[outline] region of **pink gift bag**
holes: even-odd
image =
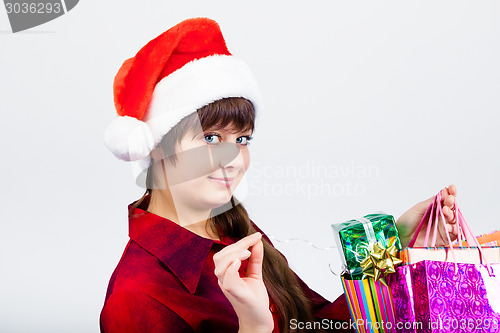
[[[488,263],[479,244],[471,231],[458,207],[455,202],[455,211],[459,231],[458,244],[462,244],[464,238],[470,246],[476,249],[481,259],[479,263],[458,263],[455,259],[454,249],[448,233],[445,233],[450,246],[449,250],[453,261],[439,261],[425,260],[398,267],[395,273],[389,275],[388,281],[393,301],[396,332],[414,333],[427,332],[500,332],[500,265]],[[409,246],[413,247],[417,236],[424,224],[428,221],[424,247],[426,246],[433,230],[431,247],[435,246],[437,234],[438,223],[446,223],[441,208],[441,196],[438,192],[421,221]]]

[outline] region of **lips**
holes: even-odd
[[[234,178],[225,178],[207,177],[211,180],[218,184],[226,187],[230,187],[232,184],[234,180]]]

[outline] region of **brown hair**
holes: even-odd
[[[262,237],[264,248],[263,273],[263,280],[269,294],[279,310],[280,324],[280,332],[290,332],[289,324],[291,319],[295,319],[299,322],[314,322],[310,301],[305,295],[296,277],[282,254],[269,243],[266,239]],[[223,128],[230,126],[239,131],[254,130],[255,114],[252,103],[246,99],[233,97],[218,100],[201,108],[189,116],[183,119],[166,134],[162,140],[161,145],[171,163],[175,165],[175,147],[186,133],[192,128],[199,119],[203,130],[215,128]],[[208,221],[207,226],[220,235],[235,237],[240,239],[257,231],[253,226],[246,210],[241,203],[235,203],[233,196],[231,200],[232,208],[219,213],[214,208]],[[142,198],[132,205],[129,214],[133,212],[135,208],[139,206],[147,194],[151,192],[152,177],[151,172],[152,166],[149,166],[146,183],[147,189]]]

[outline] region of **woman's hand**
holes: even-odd
[[[262,234],[257,232],[243,238],[237,242],[227,246],[215,254],[213,258],[216,267],[214,272],[218,279],[219,286],[232,305],[238,317],[241,331],[249,329],[253,332],[271,332],[274,327],[274,323],[272,314],[269,308],[269,297],[262,276],[262,267],[264,251],[263,244],[261,240]],[[238,270],[241,264],[241,261],[246,259],[250,257],[247,269],[247,276],[241,278]],[[251,251],[247,250],[251,246]]]
[[[406,212],[397,220],[396,225],[403,248],[408,245],[427,209],[434,197],[432,197],[427,200],[418,203]],[[442,207],[443,214],[446,220],[446,228],[450,235],[452,241],[457,238],[458,232],[454,213],[452,209],[455,203],[455,199],[457,192],[456,185],[450,185],[449,187],[445,188],[441,191],[442,201]],[[439,216],[439,225],[438,232],[440,236],[436,240],[436,246],[448,245],[448,241],[445,234],[441,220]],[[423,246],[426,232],[426,225],[424,225],[418,235],[415,245],[416,247]]]

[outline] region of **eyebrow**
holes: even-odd
[[[220,131],[221,129],[225,129],[222,127],[212,127],[194,134],[193,138],[192,136],[192,141],[198,135],[205,132],[214,131]],[[240,131],[244,133],[247,132],[251,132],[248,134],[241,135],[244,136],[252,135],[254,131],[251,129],[249,129],[245,131]],[[239,132],[228,131],[228,132],[233,134]]]

